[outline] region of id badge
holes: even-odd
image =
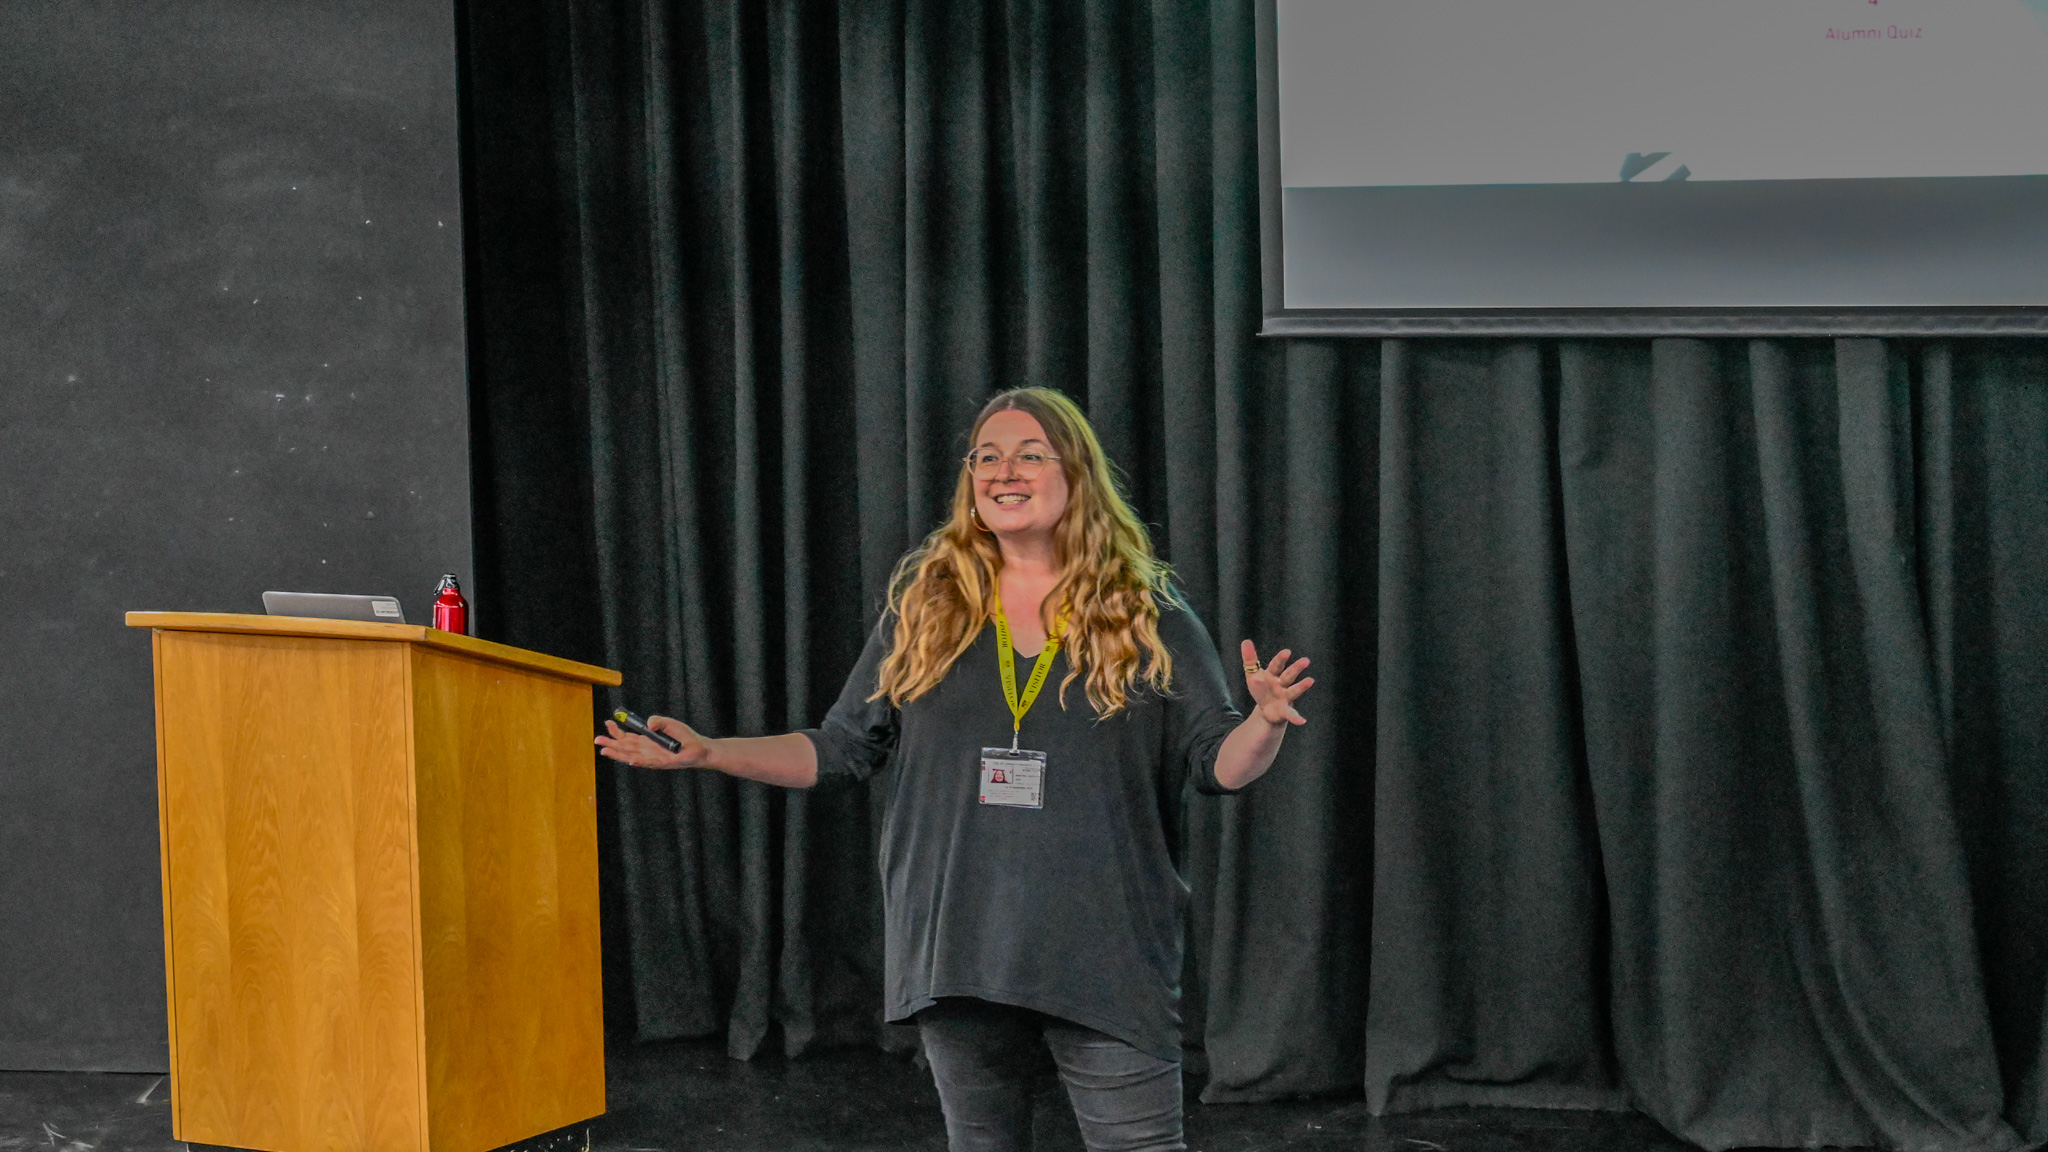
[[[980,804],[1042,810],[1045,770],[1047,758],[1045,752],[1004,748],[983,748],[981,758]]]

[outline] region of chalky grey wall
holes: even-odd
[[[0,829],[0,1068],[157,1070],[167,1063],[149,635],[123,627],[128,609],[259,611],[265,588],[395,594],[417,622],[441,571],[469,576],[470,544],[454,11],[431,0],[17,0],[0,8]],[[278,716],[277,739],[291,740],[291,717]]]

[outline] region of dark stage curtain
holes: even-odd
[[[520,0],[463,14],[479,616],[486,634],[623,668],[628,705],[682,716],[717,736],[813,724],[854,661],[895,559],[937,521],[973,411],[994,388],[1046,383],[1083,401],[1211,631],[1310,652],[1320,683],[1276,770],[1244,796],[1189,800],[1187,1037],[1214,1102],[1360,1090],[1382,1110],[1464,1103],[1640,1108],[1697,1143],[1997,1148],[2048,1136],[2040,1079],[2048,870],[2037,848],[2048,813],[2048,354],[2029,343],[1259,341],[1251,3]],[[869,792],[784,793],[707,774],[619,772],[602,762],[609,1012],[619,1037],[725,1036],[733,1054],[880,1039],[879,928]]]
[[[1606,344],[1390,344],[1382,347],[1377,822],[1366,1089],[1375,1109],[1471,1104],[1641,1108],[1676,1133],[1712,1149],[1759,1144],[1995,1149],[2042,1138],[2042,935],[2048,888],[2034,845],[2048,826],[2048,674],[2048,355],[2035,345],[1665,340]]]

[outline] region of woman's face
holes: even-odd
[[[1031,414],[1015,409],[996,412],[982,426],[971,459],[976,509],[983,524],[1000,536],[1050,534],[1066,510],[1070,493],[1063,468],[1040,423]]]

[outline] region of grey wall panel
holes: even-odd
[[[257,611],[265,588],[396,594],[417,621],[439,572],[469,573],[470,542],[453,10],[430,0],[18,0],[0,10],[0,773],[0,1068],[163,1069],[166,1059],[149,639],[122,627],[126,609]],[[291,740],[291,717],[278,717],[278,739]]]

